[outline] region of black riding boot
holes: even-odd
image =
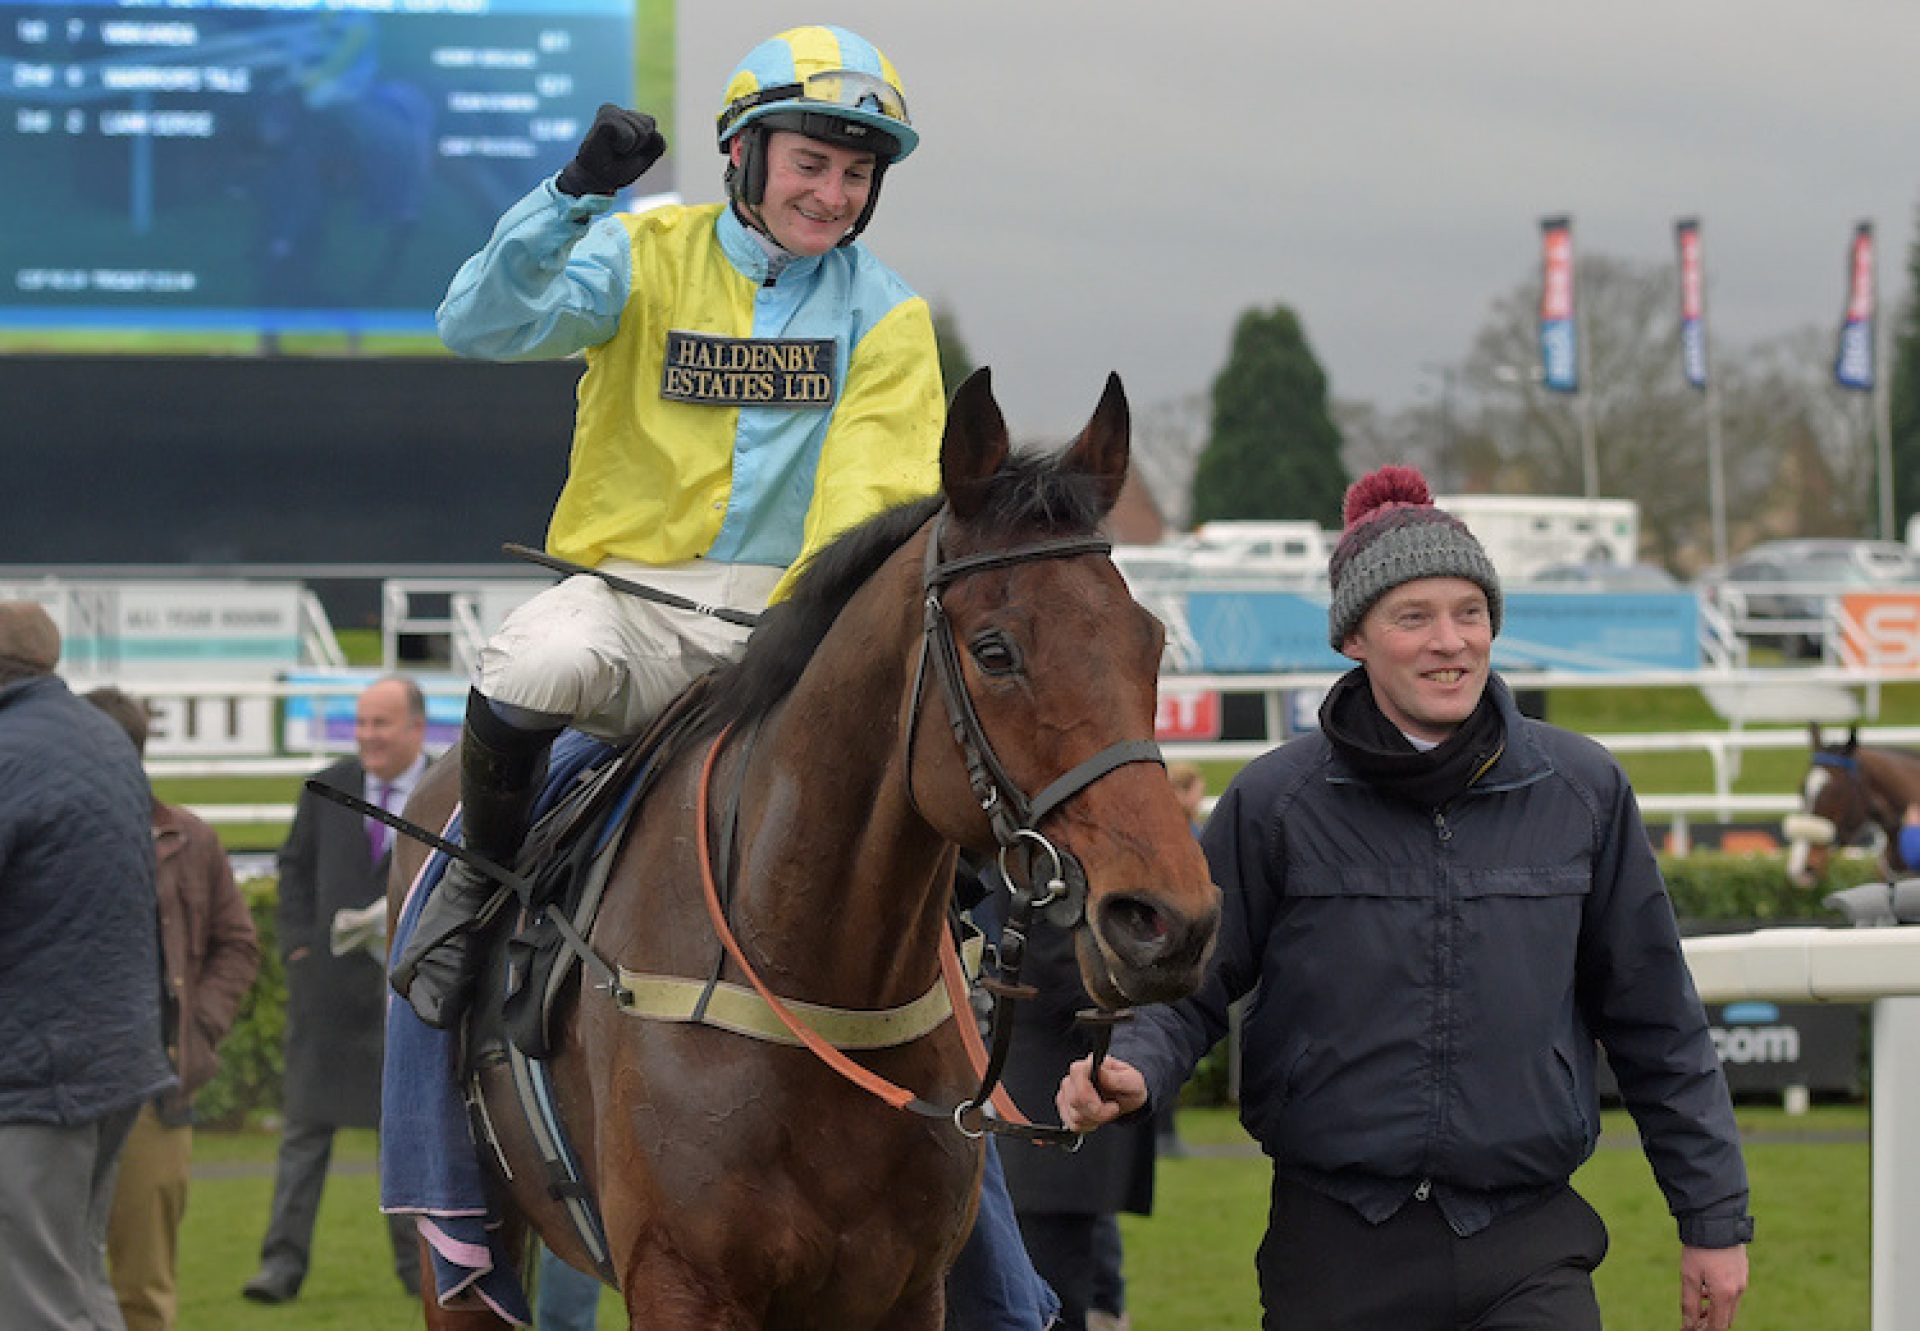
[[[463,844],[496,865],[513,868],[544,773],[546,754],[557,731],[523,731],[502,721],[477,691],[470,694],[460,752]],[[428,898],[404,949],[393,961],[391,983],[427,1024],[444,1029],[456,1025],[467,1007],[483,958],[483,940],[476,926],[483,908],[502,886],[464,860],[456,859]]]

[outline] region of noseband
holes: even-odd
[[[1009,852],[1023,843],[1034,853],[1029,860],[1037,868],[1042,853],[1052,864],[1044,895],[1030,897],[1030,910],[1049,910],[1049,920],[1067,926],[1077,923],[1084,909],[1085,876],[1071,855],[1054,846],[1038,829],[1040,823],[1067,800],[1116,768],[1138,762],[1165,762],[1153,739],[1118,741],[1067,771],[1030,799],[1006,770],[993,749],[967,690],[952,626],[941,600],[949,584],[975,573],[1042,560],[1111,553],[1111,542],[1096,536],[1062,538],[942,561],[940,554],[941,536],[948,510],[943,507],[931,522],[923,573],[923,640],[913,688],[906,749],[907,791],[910,803],[919,811],[912,786],[914,744],[929,662],[939,684],[952,734],[961,752],[972,792],[998,843],[1001,873],[1019,897],[1021,887],[1006,865]]]

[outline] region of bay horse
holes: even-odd
[[[1860,744],[1857,727],[1850,730],[1844,743],[1824,745],[1818,723],[1810,725],[1811,764],[1802,784],[1802,809],[1784,820],[1783,831],[1789,842],[1788,877],[1798,887],[1810,889],[1823,882],[1832,846],[1852,844],[1863,832],[1874,831],[1880,844],[1881,866],[1890,879],[1920,873],[1920,865],[1903,865],[1898,851],[1899,829],[1908,806],[1920,802],[1920,755],[1906,749]]]
[[[1084,906],[1074,940],[1083,983],[1103,1009],[1178,999],[1200,982],[1217,928],[1220,899],[1152,742],[1163,629],[1132,597],[1097,533],[1128,473],[1128,406],[1113,375],[1086,429],[1053,461],[1015,455],[984,369],[955,393],[941,447],[941,494],[879,515],[824,549],[755,631],[742,659],[712,677],[702,741],[670,755],[615,861],[587,943],[622,972],[705,978],[722,958],[702,884],[703,859],[717,840],[732,848],[726,919],[738,944],[721,973],[742,985],[749,965],[781,1001],[863,1011],[904,1006],[937,985],[959,850],[1028,857],[1041,878],[1084,875]],[[562,1119],[603,1215],[610,1261],[633,1328],[662,1331],[936,1331],[944,1324],[943,1275],[969,1231],[984,1159],[982,1143],[952,1118],[906,1112],[857,1087],[806,1050],[696,1024],[637,1019],[585,983],[560,1017],[550,1068]],[[587,1271],[594,1266],[546,1183],[504,1073],[481,1072],[482,1101],[499,1134],[509,1223],[531,1225],[560,1256]],[[903,1044],[861,1052],[858,1062],[927,1106],[960,1107],[980,1083],[953,1018]],[[412,820],[439,827],[457,800],[457,762],[440,762],[408,806]],[[427,1325],[444,1330],[503,1326],[488,1313],[442,1311],[427,1292]],[[409,842],[392,880],[402,891],[427,853]]]

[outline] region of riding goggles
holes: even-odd
[[[720,138],[724,141],[741,120],[754,111],[775,103],[798,102],[803,107],[834,108],[897,122],[900,127],[910,128],[911,122],[901,90],[879,76],[849,69],[836,69],[815,73],[800,81],[773,85],[735,100],[720,114]]]

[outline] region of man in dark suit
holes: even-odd
[[[242,1289],[247,1299],[277,1304],[295,1298],[309,1268],[314,1225],[337,1127],[378,1127],[386,986],[383,963],[360,948],[336,957],[328,944],[336,912],[362,909],[383,895],[392,833],[374,821],[303,789],[287,840],[279,852],[278,946],[286,968],[288,995],[283,1092],[285,1126],[279,1152],[271,1216],[257,1272]],[[320,782],[398,811],[424,772],[425,704],[417,684],[392,676],[372,683],[358,698],[355,731],[357,756],[336,762],[317,775]],[[388,1217],[398,1276],[410,1293],[418,1288],[417,1238],[411,1216]]]

